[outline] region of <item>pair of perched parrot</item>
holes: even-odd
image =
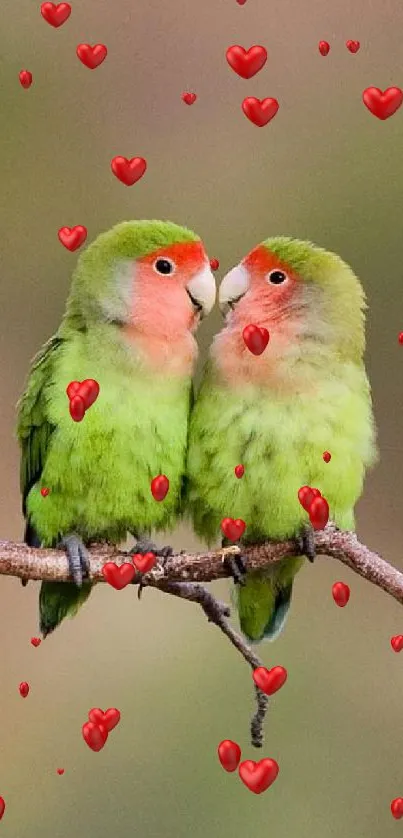
[[[121,223],[99,236],[79,257],[61,326],[33,361],[27,385],[18,407],[18,437],[22,451],[21,474],[26,543],[35,547],[65,546],[72,582],[42,582],[40,594],[40,628],[45,637],[68,615],[73,615],[90,594],[87,546],[92,542],[120,543],[130,533],[137,541],[135,553],[149,551],[151,532],[173,527],[182,514],[190,515],[196,533],[209,544],[218,539],[223,518],[243,519],[247,525],[240,545],[304,535],[307,556],[312,559],[306,528],[307,516],[297,497],[301,485],[317,486],[329,503],[331,518],[341,528],[354,529],[354,506],[362,491],[365,469],[376,460],[376,445],[370,390],[363,362],[365,339],[365,298],[359,279],[339,257],[310,243],[284,237],[270,238],[253,249],[221,282],[218,297],[225,318],[222,330],[214,338],[201,386],[195,400],[191,381],[198,352],[194,334],[201,319],[213,309],[217,287],[202,240],[190,230],[167,221],[135,221]],[[249,572],[244,562],[232,563],[241,629],[251,642],[277,637],[287,615],[294,576],[305,559],[292,556],[264,571]],[[65,392],[70,382],[96,379],[100,394],[80,422],[72,421]],[[242,332],[250,323],[269,330],[270,343],[258,357],[246,347]],[[160,473],[169,477],[169,491],[162,503],[154,499],[149,483]],[[233,473],[238,463],[244,465],[244,476],[238,480]],[[330,464],[321,458],[325,449],[332,453]],[[162,548],[156,555],[166,556],[171,548]]]

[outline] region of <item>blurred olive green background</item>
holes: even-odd
[[[399,566],[403,566],[402,463],[403,353],[396,336],[403,327],[402,165],[403,109],[385,123],[372,116],[360,101],[364,87],[402,85],[402,3],[398,0],[322,2],[318,0],[249,0],[241,7],[233,0],[72,1],[72,18],[58,30],[42,21],[39,2],[3,0],[0,9],[2,126],[1,131],[1,478],[0,536],[17,540],[23,535],[18,482],[19,454],[13,436],[15,404],[23,386],[30,358],[58,326],[77,256],[59,245],[58,227],[86,224],[89,240],[122,219],[168,218],[196,229],[220,264],[219,277],[264,237],[280,233],[306,237],[343,255],[362,279],[369,301],[367,360],[379,429],[381,462],[369,477],[358,510],[359,537]],[[403,632],[403,612],[398,603],[331,560],[321,559],[300,573],[288,626],[279,641],[260,650],[266,665],[283,664],[289,671],[288,683],[272,703],[263,752],[252,751],[248,737],[253,694],[250,673],[240,657],[195,606],[146,590],[141,604],[131,589],[119,593],[100,585],[84,609],[35,650],[28,641],[37,631],[37,585],[1,577],[1,730],[0,793],[8,805],[0,828],[3,838],[67,838],[71,836],[160,838],[268,836],[279,838],[388,838],[403,829],[389,814],[390,799],[403,794],[402,659],[390,649],[390,635]],[[219,766],[215,748],[224,737],[239,741],[245,758],[274,757],[280,764],[280,777],[268,792],[257,797]],[[81,740],[81,727],[91,706],[119,706],[123,718],[101,753],[93,754]],[[266,45],[270,56],[264,69],[250,81],[241,80],[226,65],[225,51],[232,43]],[[248,95],[277,97],[281,107],[274,121],[261,130],[242,115],[241,100]],[[149,170],[139,183],[128,189],[112,176],[109,162],[114,155],[145,156]],[[93,72],[82,66],[74,52],[79,42],[106,43],[109,57]],[[331,584],[340,578],[352,587],[348,608],[338,610],[331,597]],[[199,331],[203,355],[221,320],[215,312]],[[184,527],[173,536],[176,548],[201,546]],[[19,87],[18,71],[31,69],[35,81],[28,92]],[[198,100],[191,108],[180,101],[183,90],[196,91]],[[351,56],[344,44],[348,38],[361,40],[360,53]],[[319,39],[330,40],[331,52],[325,59],[316,50]],[[29,698],[22,700],[17,691],[21,680],[31,683]],[[229,595],[225,582],[213,586],[220,597]]]

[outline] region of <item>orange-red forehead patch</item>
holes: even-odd
[[[145,265],[152,265],[157,258],[162,258],[167,257],[173,260],[177,266],[185,271],[189,271],[196,265],[200,265],[202,262],[207,261],[207,255],[201,242],[186,242],[182,243],[176,243],[159,249],[139,259],[139,263]]]
[[[246,268],[255,274],[264,275],[273,270],[282,270],[289,276],[294,279],[297,279],[297,276],[291,267],[285,262],[281,260],[272,252],[262,245],[259,245],[246,256],[242,264],[244,264]]]

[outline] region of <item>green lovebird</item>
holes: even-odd
[[[213,342],[205,373],[191,417],[189,433],[187,505],[197,534],[210,544],[218,538],[222,518],[242,519],[247,524],[240,545],[303,536],[304,554],[314,559],[313,542],[308,515],[299,502],[298,491],[303,486],[317,487],[330,506],[330,517],[340,529],[354,529],[354,506],[362,492],[365,469],[376,461],[376,437],[369,386],[363,362],[365,342],[365,298],[362,286],[350,267],[337,256],[312,244],[286,237],[275,237],[262,242],[225,276],[219,290],[220,307],[226,315],[225,325]],[[287,558],[264,572],[256,571],[240,576],[232,560],[234,579],[244,583],[235,588],[241,628],[245,636],[252,642],[275,638],[282,629],[289,608],[293,579],[305,560],[301,556]],[[253,325],[269,330],[269,342],[261,355],[252,354],[243,338],[244,328]],[[239,480],[233,472],[237,465],[244,466],[244,474]],[[332,455],[328,463],[322,458],[325,451]]]
[[[40,593],[40,628],[45,637],[68,615],[73,615],[90,594],[91,586],[85,578],[88,570],[88,543],[104,541],[117,544],[130,533],[138,540],[135,552],[147,552],[152,542],[145,540],[152,530],[171,528],[181,513],[193,368],[198,353],[194,333],[200,320],[214,305],[217,290],[205,249],[197,234],[168,221],[124,221],[101,235],[80,255],[73,277],[66,309],[59,329],[34,359],[24,394],[19,402],[17,434],[21,448],[21,486],[26,523],[25,542],[33,546],[65,546],[73,583],[43,582]],[[66,389],[71,382],[82,382],[90,378],[99,383],[99,395],[80,421],[72,421]],[[153,499],[151,482],[157,475],[167,475],[170,490],[163,501]]]

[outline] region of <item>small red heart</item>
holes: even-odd
[[[132,185],[142,178],[147,168],[147,163],[145,159],[140,157],[135,157],[130,159],[120,156],[115,156],[111,162],[111,168],[114,175],[123,183],[128,186]]]
[[[57,771],[58,775],[63,775],[65,771],[65,769],[63,768],[58,768]]]
[[[85,414],[85,403],[83,399],[79,395],[75,395],[70,399],[69,410],[72,419],[76,422],[81,422]]]
[[[30,688],[28,683],[26,682],[21,682],[19,686],[19,691],[21,696],[24,698],[28,696]]]
[[[298,494],[299,501],[305,510],[309,512],[309,509],[313,501],[316,497],[321,497],[321,493],[318,489],[307,486],[304,486],[299,489]]]
[[[317,530],[324,529],[329,519],[329,506],[327,501],[323,496],[314,498],[309,508],[309,515],[310,521],[314,529]]]
[[[246,2],[246,0],[236,0],[237,4],[243,6]]]
[[[257,762],[250,760],[246,760],[239,765],[239,775],[244,784],[255,794],[259,794],[268,789],[275,780],[279,772],[279,766],[275,760],[266,758]]]
[[[242,109],[247,118],[258,127],[263,127],[274,118],[279,108],[279,104],[277,100],[273,98],[267,98],[260,100],[254,97],[246,97],[242,103]]]
[[[219,268],[219,260],[215,258],[211,258],[213,259],[210,259],[210,266],[211,270],[215,271],[216,270]]]
[[[398,336],[398,340],[399,344],[403,345],[403,332],[400,332]]]
[[[398,636],[393,636],[390,641],[392,647],[395,652],[400,652],[403,648],[403,635],[396,635]]]
[[[156,558],[154,553],[149,552],[143,555],[139,554],[134,554],[132,557],[133,562],[138,571],[144,574],[148,573],[156,564]]]
[[[278,691],[284,684],[287,679],[287,670],[281,666],[276,666],[269,670],[264,667],[257,667],[253,672],[253,680],[258,688],[268,695],[271,695]]]
[[[241,519],[224,518],[221,522],[221,529],[225,537],[229,540],[234,542],[240,539],[244,532],[246,528],[245,522]]]
[[[253,324],[249,324],[243,330],[243,339],[245,344],[252,354],[257,356],[261,355],[267,346],[270,336],[267,329]]]
[[[85,405],[85,408],[87,411],[96,400],[98,396],[100,391],[100,387],[97,381],[93,379],[87,379],[80,383],[79,387],[78,394],[83,400]]]
[[[0,797],[0,820],[1,820],[4,814],[6,806],[5,802],[3,797]]]
[[[327,463],[331,460],[331,456],[330,452],[326,451],[325,451],[322,456],[324,461]]]
[[[73,252],[79,248],[85,241],[87,237],[87,228],[81,225],[77,225],[71,228],[66,226],[59,229],[58,233],[58,237],[63,246],[71,252]]]
[[[242,464],[238,464],[234,469],[236,477],[239,479],[243,477],[245,470],[243,465]]]
[[[267,52],[264,46],[254,45],[247,50],[241,46],[237,45],[233,45],[227,49],[226,54],[227,61],[231,68],[240,76],[245,79],[250,79],[259,72],[267,61]]]
[[[116,727],[120,720],[121,716],[120,711],[116,708],[110,708],[104,712],[99,708],[92,708],[89,712],[89,721],[105,726],[108,732],[110,732]]]
[[[349,51],[354,54],[357,53],[360,47],[360,43],[359,41],[351,40],[347,40],[346,42],[346,46]]]
[[[82,736],[89,747],[96,752],[101,750],[104,746],[108,737],[108,731],[104,725],[92,722],[86,722],[82,727]]]
[[[350,590],[348,585],[344,583],[340,582],[335,582],[332,587],[332,595],[335,602],[339,607],[345,607],[349,600],[350,596]]]
[[[55,4],[51,2],[44,2],[41,6],[41,13],[44,19],[51,25],[56,28],[62,25],[69,17],[71,13],[71,8],[70,4],[66,3]]]
[[[37,637],[32,637],[30,641],[32,646],[37,647],[41,644],[41,638]]]
[[[102,573],[105,579],[105,581],[117,590],[121,590],[131,583],[135,575],[135,568],[133,564],[126,562],[119,566],[113,562],[106,562],[102,568]]]
[[[392,801],[390,806],[392,814],[395,819],[401,819],[403,815],[403,798],[399,797],[400,798],[397,798]]]
[[[232,772],[237,769],[241,756],[241,750],[239,746],[236,742],[229,740],[223,740],[218,747],[218,757],[223,768],[228,772]]]
[[[43,497],[44,497],[48,496],[50,491],[49,488],[45,487],[41,488],[40,492],[42,496]]]
[[[166,475],[157,475],[151,482],[151,491],[153,496],[155,500],[159,501],[163,501],[168,493],[169,487],[169,481]]]
[[[29,89],[32,83],[33,78],[31,72],[27,70],[22,70],[19,74],[19,79],[21,86],[25,89]]]
[[[107,55],[107,47],[102,44],[97,44],[93,46],[86,44],[79,44],[76,49],[76,53],[81,62],[90,69],[95,69],[104,61]]]
[[[382,92],[379,88],[373,87],[367,87],[362,94],[363,101],[370,112],[381,120],[385,120],[393,115],[401,106],[403,99],[403,92],[400,88],[394,87],[390,87]]]
[[[319,51],[322,56],[327,56],[330,50],[330,45],[328,42],[324,41],[320,41],[318,45],[318,47]]]
[[[191,105],[196,101],[197,97],[198,96],[194,93],[188,92],[184,92],[181,97],[184,103],[188,104],[186,105]]]

